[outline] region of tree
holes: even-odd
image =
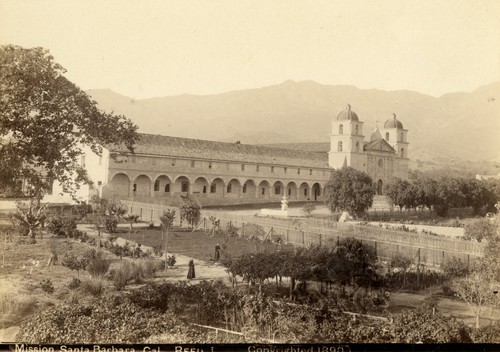
[[[387,196],[391,199],[392,203],[398,206],[401,211],[404,206],[410,203],[407,198],[407,193],[410,188],[410,184],[408,181],[397,178],[393,178],[387,185],[385,190]]]
[[[83,145],[88,147],[95,153],[101,156],[103,146],[124,144],[131,152],[138,136],[136,132],[137,128],[128,118],[100,111],[88,95],[74,84],[64,77],[65,69],[54,61],[48,50],[41,48],[26,49],[15,45],[0,46],[0,170],[0,188],[8,188],[21,179],[27,180],[32,187],[34,197],[40,197],[54,179],[60,182],[64,191],[73,193],[82,182],[89,182],[86,172],[80,161],[84,154]]]
[[[200,212],[201,206],[196,202],[189,198],[185,198],[187,199],[183,199],[183,203],[181,207],[180,208],[180,213],[181,219],[185,219],[188,223],[190,227],[194,227],[198,221],[200,217]]]
[[[307,202],[303,207],[302,209],[306,217],[310,217],[311,213],[316,209],[316,205],[312,202]]]
[[[17,204],[17,213],[13,214],[14,218],[20,221],[22,226],[28,229],[28,236],[31,238],[35,238],[34,230],[41,225],[45,218],[45,210],[48,204],[41,204],[39,199],[32,198],[27,206],[21,204]]]
[[[117,221],[120,221],[120,218],[124,216],[127,212],[127,207],[122,203],[118,200],[114,200],[112,201],[111,201],[108,208],[109,208],[110,215],[114,215],[115,216]]]
[[[325,193],[326,203],[329,209],[333,212],[341,210],[357,216],[362,215],[372,204],[374,192],[370,176],[365,173],[350,167],[345,167],[338,170],[334,170],[331,178],[325,187]]]
[[[162,230],[162,238],[164,234],[165,231],[165,266],[164,270],[166,271],[167,269],[168,255],[168,237],[170,228],[173,226],[175,218],[176,212],[175,210],[171,209],[170,209],[166,211],[165,210],[162,216],[160,218]]]

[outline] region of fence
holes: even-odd
[[[454,257],[468,263],[482,256],[485,244],[475,242],[432,235],[381,228],[373,226],[349,225],[344,225],[328,219],[314,219],[296,220],[288,219],[260,218],[223,212],[202,210],[202,216],[206,218],[213,216],[220,220],[220,227],[224,229],[231,225],[237,228],[239,233],[244,234],[250,223],[260,226],[267,236],[273,235],[282,237],[285,242],[300,246],[320,245],[334,248],[342,240],[352,236],[364,244],[374,249],[377,256],[384,259],[390,259],[397,255],[402,255],[413,259],[414,264],[423,264],[433,266],[438,266],[450,260]],[[162,205],[123,201],[129,208],[129,213],[141,216],[144,221],[158,222],[165,209],[176,209],[176,224],[182,225],[178,209]]]

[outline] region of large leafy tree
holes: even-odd
[[[0,187],[5,188],[12,186],[16,180],[27,179],[37,196],[53,180],[59,181],[65,191],[73,192],[83,182],[88,181],[84,168],[79,162],[83,152],[83,145],[87,146],[94,152],[101,155],[103,146],[123,144],[132,152],[137,136],[137,127],[128,119],[122,116],[102,112],[86,93],[64,77],[65,69],[54,61],[48,50],[41,48],[28,49],[12,45],[0,46],[0,170]]]
[[[341,169],[333,171],[332,177],[325,187],[325,194],[326,204],[332,212],[337,211],[346,211],[354,215],[362,215],[372,204],[374,192],[372,181],[369,175],[350,167],[345,167]]]

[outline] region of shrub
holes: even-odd
[[[74,278],[69,282],[68,287],[71,290],[75,290],[79,288],[81,284],[81,282],[78,278]]]
[[[110,263],[109,261],[103,258],[103,253],[99,251],[95,253],[94,257],[90,259],[86,269],[90,274],[93,277],[100,277],[105,275],[109,269]]]
[[[487,219],[480,219],[470,223],[465,226],[464,233],[464,239],[469,240],[473,239],[479,241],[480,243],[483,239],[487,240],[496,237],[497,227],[494,223]]]
[[[86,280],[82,281],[80,287],[80,292],[94,296],[99,296],[103,294],[105,290],[105,283],[104,279],[100,278],[92,278],[94,279]]]
[[[153,259],[146,259],[145,261],[141,263],[143,276],[145,279],[154,278],[155,274],[159,267],[157,262]]]
[[[173,256],[168,256],[167,261],[167,263],[168,267],[172,268],[176,263],[176,259],[175,255],[171,255]]]
[[[463,262],[459,259],[453,257],[451,260],[441,265],[441,269],[442,269],[446,278],[449,279],[461,277],[465,277],[468,274],[469,270],[467,263]]]
[[[108,233],[115,233],[117,230],[118,220],[115,218],[106,218],[105,223],[105,228]]]
[[[307,202],[303,207],[302,209],[306,217],[310,217],[311,213],[316,209],[316,205],[312,202]]]
[[[61,262],[62,265],[70,269],[71,270],[75,270],[78,272],[81,270],[85,269],[88,264],[89,258],[81,257],[77,257],[72,253],[66,253]]]
[[[41,282],[40,285],[43,291],[48,294],[52,294],[54,292],[54,288],[53,284],[50,279],[46,279]]]
[[[123,289],[128,283],[130,280],[130,274],[129,270],[128,263],[123,264],[119,269],[113,271],[112,274],[112,281],[115,288],[119,291]]]

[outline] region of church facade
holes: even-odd
[[[395,117],[388,119],[381,130],[377,128],[366,141],[363,132],[363,123],[349,105],[346,110],[339,113],[332,123],[332,132],[329,145],[320,143],[319,151],[302,150],[283,147],[274,147],[236,143],[229,143],[147,134],[140,134],[133,155],[125,149],[116,148],[106,149],[101,157],[89,152],[82,161],[93,183],[88,189],[84,187],[80,192],[80,198],[84,200],[94,193],[109,199],[124,199],[163,204],[178,204],[181,196],[190,195],[204,205],[217,205],[279,201],[285,193],[291,201],[324,201],[324,189],[330,178],[333,169],[349,166],[368,173],[373,179],[378,194],[384,194],[384,185],[394,176],[406,179],[408,175],[408,152],[407,131]]]
[[[380,195],[384,194],[384,186],[393,177],[408,179],[408,148],[407,131],[400,121],[396,119],[396,115],[386,120],[382,129],[377,128],[370,134],[369,139],[365,141],[365,137],[363,133],[363,123],[349,105],[346,109],[338,114],[337,118],[332,123],[332,133],[330,137],[329,166],[335,169],[345,166],[349,166],[366,173],[371,177],[376,187],[376,193]]]

